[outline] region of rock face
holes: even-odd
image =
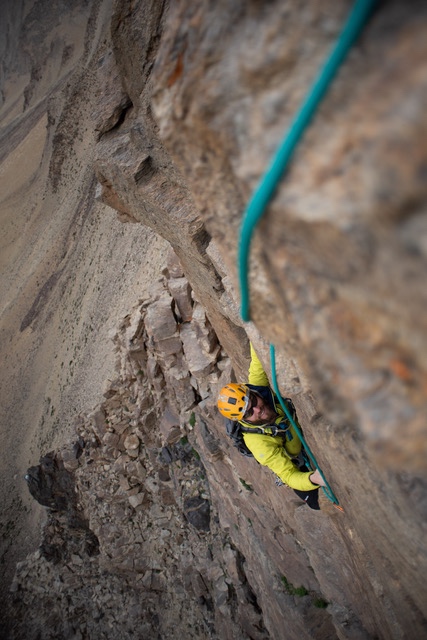
[[[82,193],[77,213],[90,212],[97,178],[97,199],[117,211],[127,230],[146,228],[164,243],[147,291],[129,308],[114,336],[117,363],[97,408],[78,412],[74,442],[62,445],[28,472],[30,490],[49,509],[39,550],[18,564],[7,614],[11,638],[133,637],[192,638],[263,638],[418,639],[426,635],[426,439],[425,435],[426,347],[425,305],[427,150],[425,141],[427,86],[425,70],[427,9],[421,2],[410,12],[403,2],[380,3],[314,119],[254,239],[250,266],[251,324],[240,321],[237,263],[238,232],[244,207],[342,25],[349,7],[330,2],[132,2],[94,3],[89,14],[76,1],[74,17],[87,15],[84,52],[74,68],[62,52],[63,72],[49,108],[45,162],[52,202],[80,165],[77,183]],[[226,440],[223,423],[215,408],[216,393],[226,380],[246,378],[250,338],[270,375],[268,341],[276,345],[279,384],[283,393],[292,397],[309,443],[345,510],[342,514],[323,501],[321,512],[310,511],[285,487],[276,487],[272,473],[237,453]],[[32,328],[50,293],[70,270],[66,252],[23,317],[21,333]],[[27,87],[25,109],[43,88],[34,71]],[[110,221],[113,213],[105,206],[101,214]],[[86,130],[75,124],[83,113]],[[87,290],[80,297],[88,301],[95,293]],[[72,346],[80,335],[66,337]]]
[[[192,319],[184,323],[179,316],[172,320],[166,311],[176,308],[180,299],[171,297],[174,277],[163,278],[152,295],[125,318],[115,339],[118,377],[106,391],[104,401],[89,414],[79,416],[75,441],[48,455],[28,471],[27,481],[34,497],[50,509],[39,550],[18,565],[12,588],[15,621],[10,638],[95,636],[130,638],[137,626],[142,637],[177,638],[273,638],[286,610],[303,637],[337,637],[317,580],[304,553],[287,530],[283,530],[265,499],[272,492],[278,492],[276,508],[287,509],[290,523],[304,504],[293,499],[294,494],[283,487],[275,490],[272,475],[260,473],[257,481],[255,462],[248,467],[230,464],[221,421],[213,411],[212,399],[231,374],[231,361],[219,347],[212,328],[199,303],[192,299]],[[201,336],[188,345],[187,333]],[[269,604],[264,611],[263,597],[268,594]],[[191,292],[188,281],[184,290]]]

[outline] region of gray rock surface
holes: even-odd
[[[286,2],[58,2],[49,9],[38,0],[8,5],[1,28],[8,36],[1,75],[2,279],[2,375],[4,475],[2,527],[3,593],[7,595],[16,560],[20,560],[2,613],[10,638],[131,638],[208,638],[286,638],[417,640],[426,633],[426,436],[425,213],[426,191],[426,9],[423,3],[381,2],[341,70],[303,140],[254,239],[250,270],[252,323],[241,322],[236,264],[239,230],[243,209],[345,19],[350,3]],[[280,389],[292,397],[309,443],[346,512],[340,513],[323,500],[321,512],[310,511],[285,487],[276,487],[272,473],[240,455],[227,443],[214,400],[224,381],[246,378],[250,338],[270,376],[268,342],[276,344]],[[34,483],[49,489],[41,542],[26,485],[17,481],[29,466]]]

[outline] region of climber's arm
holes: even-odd
[[[283,448],[282,443],[274,438],[257,434],[250,434],[244,433],[244,440],[258,462],[272,470],[283,482],[293,489],[304,491],[312,490],[318,487],[319,485],[310,481],[310,477],[317,479],[316,472],[311,471],[307,472],[301,472],[286,454]]]
[[[256,386],[269,386],[269,380],[257,355],[251,342],[250,344],[251,360],[249,369],[248,380],[249,384]]]

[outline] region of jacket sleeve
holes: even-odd
[[[301,472],[287,456],[281,443],[281,437],[277,440],[268,436],[264,436],[257,434],[248,434],[244,433],[244,440],[258,462],[272,470],[283,482],[293,489],[304,491],[314,490],[319,485],[314,485],[309,478],[313,471],[305,472]]]
[[[248,380],[249,384],[256,386],[269,386],[269,381],[267,375],[264,370],[262,365],[253,347],[252,343],[250,343],[251,362],[249,367]]]

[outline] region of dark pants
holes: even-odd
[[[305,491],[293,490],[295,494],[299,497],[312,509],[316,510],[320,510],[318,499],[318,495],[319,489],[317,488],[313,490]]]
[[[310,508],[316,510],[320,510],[319,502],[318,499],[318,495],[319,489],[317,488],[312,490],[306,491],[293,490]],[[300,471],[309,471],[309,469],[304,465],[299,467]]]

